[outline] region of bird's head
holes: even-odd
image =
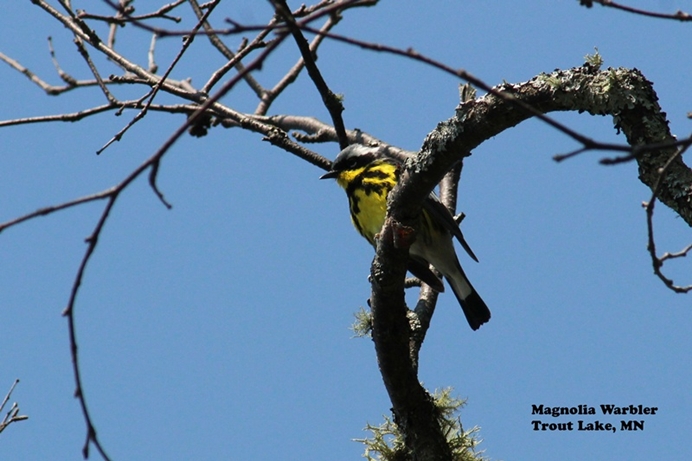
[[[377,147],[370,147],[359,144],[353,144],[348,146],[339,153],[335,159],[330,170],[319,178],[322,179],[334,178],[339,179],[342,173],[358,170],[383,157],[381,150]]]

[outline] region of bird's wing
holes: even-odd
[[[459,241],[461,245],[471,258],[478,263],[478,259],[475,255],[466,241],[459,227],[454,218],[447,208],[432,191],[424,203],[423,207],[431,216],[434,219],[442,225]]]
[[[433,219],[435,219],[456,238],[467,253],[475,262],[480,262],[466,241],[461,231],[459,226],[452,215],[447,208],[441,201],[432,191],[424,203],[423,208],[430,213]],[[400,167],[403,162],[403,158],[387,155],[387,157]],[[425,282],[432,286],[430,283],[412,271],[409,266],[409,272]],[[430,276],[435,277],[433,273],[430,271]],[[429,271],[426,265],[424,269]]]
[[[444,292],[444,286],[441,280],[430,270],[429,265],[426,261],[419,260],[409,257],[408,265],[407,268],[409,272],[438,292]]]

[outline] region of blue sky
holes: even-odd
[[[320,170],[262,142],[259,135],[217,128],[201,139],[183,137],[163,160],[158,184],[174,208],[165,210],[143,179],[132,185],[117,202],[90,265],[77,301],[77,328],[85,390],[100,439],[114,460],[359,459],[365,423],[379,424],[390,407],[378,370],[371,340],[352,338],[353,313],[366,304],[372,248],[351,228],[344,193],[332,182],[318,181]],[[589,153],[557,165],[550,156],[577,148],[575,142],[536,121],[529,121],[482,144],[465,163],[460,194],[465,234],[481,263],[461,258],[466,271],[494,315],[477,333],[470,330],[453,296],[443,294],[421,353],[420,378],[429,389],[451,386],[469,402],[461,415],[465,427],[480,426],[486,455],[494,460],[692,459],[688,435],[692,420],[691,312],[689,296],[673,294],[654,277],[646,251],[645,216],[640,204],[651,194],[638,180],[636,166],[602,167],[596,161],[605,154]],[[675,135],[689,135],[690,25],[638,17],[598,6],[587,10],[574,1],[383,2],[378,7],[348,12],[336,32],[418,51],[450,65],[466,69],[489,84],[524,81],[541,72],[577,66],[597,47],[607,66],[637,67],[653,83]],[[86,429],[74,394],[65,318],[61,317],[74,276],[103,204],[94,203],[28,222],[0,234],[0,321],[3,337],[0,394],[21,378],[13,397],[30,419],[12,426],[0,435],[4,457],[14,460],[79,460]],[[107,113],[76,124],[42,124],[0,129],[0,222],[39,208],[105,189],[114,184],[154,152],[183,121],[182,117],[151,114],[99,157],[94,153],[135,115],[129,111],[119,118]],[[451,116],[458,101],[458,81],[431,68],[399,58],[326,43],[317,61],[333,91],[344,94],[345,122],[400,147],[416,150],[436,123]],[[90,77],[66,30],[29,2],[10,2],[0,18],[0,49],[51,83],[58,84],[44,37],[51,35],[61,66],[77,78]],[[554,406],[642,405],[660,408],[656,415],[645,417],[645,431],[627,433],[533,432],[531,404]],[[91,90],[50,97],[3,63],[0,67],[0,119],[71,112],[104,102],[101,94]],[[329,118],[309,80],[303,75],[271,111]],[[688,227],[660,205],[655,218],[660,250],[677,252],[691,241]],[[198,57],[185,60],[173,75],[199,86],[222,61],[199,39]],[[555,117],[597,140],[621,142],[608,118],[559,113]],[[212,18],[219,25],[228,16],[250,24],[266,21],[268,8],[263,2],[223,2]],[[129,41],[122,33],[118,49],[144,64],[150,37],[137,31]],[[269,87],[297,54],[291,44],[257,78]],[[661,11],[692,10],[692,2],[660,0],[628,3]],[[228,95],[223,102],[250,111],[257,104],[245,90]],[[688,261],[671,263],[670,272],[682,284],[692,283]],[[157,62],[165,68],[178,41],[161,42]],[[620,418],[599,415],[585,419],[619,424]],[[333,159],[337,146],[312,146]],[[137,2],[139,12],[154,10],[158,2]],[[579,420],[542,416],[548,423]]]

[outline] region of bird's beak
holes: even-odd
[[[335,178],[338,177],[339,173],[338,171],[331,170],[319,177],[320,180],[325,179]]]

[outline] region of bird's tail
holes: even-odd
[[[490,311],[482,299],[470,283],[468,279],[457,261],[457,271],[452,274],[446,274],[445,277],[450,285],[461,307],[472,330],[476,330],[483,324],[489,321],[491,317]]]

